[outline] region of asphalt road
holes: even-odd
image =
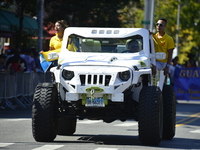
[[[47,142],[36,142],[32,136],[31,119],[31,109],[15,110],[0,110],[0,149],[11,150],[65,150],[121,150],[130,150],[134,149],[145,150],[164,150],[168,149],[177,150],[184,150],[189,149],[195,150],[200,149],[200,101],[194,102],[179,101],[179,104],[177,104],[177,117],[176,134],[173,139],[168,141],[164,140],[157,146],[144,146],[139,142],[138,137],[138,126],[137,121],[131,120],[124,122],[118,121],[108,124],[101,121],[79,120],[77,124],[77,130],[73,136],[57,136],[53,143]]]

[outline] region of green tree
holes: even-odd
[[[124,8],[119,10],[118,12],[120,12],[120,17],[119,17],[122,22],[122,26],[124,27],[135,28],[141,28],[142,26],[142,21],[144,17],[144,1],[140,0],[136,0],[138,1],[129,1],[128,5],[124,6]]]
[[[16,29],[16,46],[17,48],[21,47],[22,42],[23,43],[27,43],[26,44],[30,42],[28,38],[28,37],[32,36],[34,36],[27,32],[28,31],[23,30],[23,25],[24,15],[27,14],[31,15],[32,16],[36,16],[37,12],[37,0],[7,0],[6,3],[7,4],[3,7],[6,9],[10,9],[16,13],[16,15],[19,19],[19,27],[14,29]]]
[[[181,6],[182,4],[181,11],[181,33],[180,31],[181,37],[181,53],[187,55],[187,58],[190,59],[199,60],[197,61],[200,62],[199,58],[200,54],[200,40],[199,36],[200,30],[199,25],[200,27],[200,0],[191,0],[189,1],[185,0],[181,0]],[[200,63],[199,64],[200,66]]]
[[[46,23],[51,22],[55,22],[58,20],[63,19],[67,21],[70,27],[71,26],[84,26],[113,27],[119,27],[121,26],[121,22],[119,19],[119,15],[118,10],[122,8],[126,5],[128,4],[129,0],[108,0],[110,1],[102,0],[95,1],[91,0],[84,0],[80,1],[76,0],[67,0],[69,1],[63,0],[56,0],[58,1],[50,0],[45,0],[45,12],[49,15],[46,15],[44,19]]]
[[[177,1],[171,0],[156,0],[155,3],[155,21],[161,17],[165,17],[168,21],[167,33],[169,33],[175,40],[176,34],[177,32],[179,36],[179,44],[178,42],[179,48],[179,59],[180,57],[179,63],[183,64],[189,59],[195,59],[195,60],[199,59],[200,47],[200,41],[199,36],[200,30],[199,25],[200,27],[200,18],[199,20],[200,12],[200,0],[189,0],[191,1],[185,0],[175,0]],[[177,18],[178,4],[180,4],[180,26],[178,32],[176,29]]]
[[[18,33],[16,37],[17,40],[16,45],[17,48],[22,46],[22,43],[27,43],[27,41],[24,41],[28,39],[28,36],[32,36],[30,34],[24,31],[23,32],[23,27],[24,13],[29,14],[33,16],[34,15],[36,15],[37,10],[35,6],[37,6],[37,0],[29,0],[31,1],[23,0],[15,0],[14,3],[15,1],[14,5],[15,4],[17,9],[16,10],[17,15],[19,18],[19,28],[17,33]],[[26,38],[23,38],[24,37]]]

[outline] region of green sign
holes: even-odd
[[[142,24],[150,24],[150,21],[146,20],[144,20],[143,19]]]

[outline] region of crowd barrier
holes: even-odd
[[[43,73],[27,72],[21,73],[23,72],[18,72],[14,74],[12,74],[0,73],[0,105],[4,105],[4,106],[12,109],[16,109],[16,106],[18,106],[22,108],[26,108],[32,105],[33,96],[35,88],[36,87],[38,83],[47,82],[52,82],[51,77],[51,73],[49,72]]]

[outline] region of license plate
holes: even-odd
[[[104,101],[105,100],[101,98],[97,98],[91,99],[92,98],[87,98],[86,101],[86,105],[84,106],[89,107],[105,107]]]

